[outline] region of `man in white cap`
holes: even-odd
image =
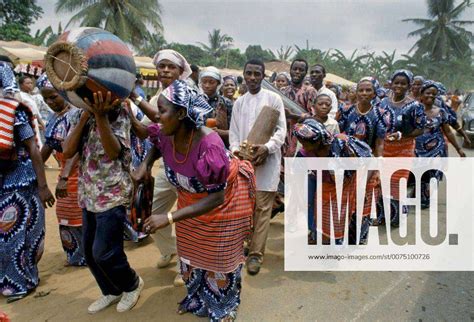
[[[190,66],[184,57],[179,53],[173,50],[166,49],[158,52],[154,57],[153,62],[157,69],[158,73],[158,77],[162,87],[148,103],[140,96],[133,94],[131,96],[135,103],[146,115],[143,122],[139,123],[132,121],[132,126],[136,134],[141,138],[147,137],[140,134],[140,128],[154,122],[158,122],[158,109],[157,102],[162,90],[166,88],[173,82],[178,79],[185,80],[192,73]],[[152,211],[153,214],[166,214],[172,209],[177,199],[177,195],[176,188],[169,183],[165,173],[162,158],[158,162],[160,168],[155,180],[154,193]],[[176,245],[176,238],[172,234],[172,226],[170,225],[165,228],[158,230],[155,234],[156,242],[161,254],[157,264],[158,268],[163,268],[168,266],[173,256],[177,254]],[[174,286],[180,286],[185,285],[179,272],[174,281]]]

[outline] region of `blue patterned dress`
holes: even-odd
[[[17,155],[17,160],[13,161],[13,170],[6,172],[0,172],[0,292],[5,296],[20,296],[25,295],[36,288],[39,282],[39,277],[37,265],[43,253],[45,232],[45,212],[38,194],[36,176],[31,159],[23,142],[28,139],[32,138],[35,134],[29,123],[27,114],[18,108],[15,114],[14,137]]]
[[[394,103],[390,97],[386,97],[381,102],[381,108],[387,112],[384,115],[384,120],[387,130],[387,134],[395,133],[399,130],[402,134],[401,140],[390,141],[386,139],[384,143],[384,157],[415,157],[415,139],[412,137],[406,137],[406,135],[411,133],[416,129],[423,129],[426,124],[426,116],[424,112],[424,107],[418,102],[412,99],[407,99],[403,102],[398,103]],[[392,176],[391,185],[391,195],[393,196],[390,200],[390,222],[393,227],[399,227],[400,210],[399,193],[397,184],[402,177],[411,182],[414,180],[409,177],[409,170],[405,171],[399,171]],[[378,223],[385,223],[385,216],[382,197],[378,203]],[[402,204],[402,213],[407,214],[408,212],[406,206]]]
[[[441,97],[438,97],[435,101],[435,106],[439,106],[441,109],[445,110],[447,117],[447,122],[453,129],[457,129],[459,125],[457,119],[457,115],[456,113],[449,105],[445,103]],[[446,157],[449,156],[448,153],[448,145],[447,138],[444,136],[446,151]]]
[[[375,147],[376,138],[384,139],[386,132],[385,124],[383,118],[385,111],[378,106],[380,105],[374,105],[366,114],[361,114],[357,108],[356,104],[350,106],[346,106],[339,109],[338,115],[336,116],[339,126],[341,132],[354,137],[367,143],[373,151]]]
[[[147,139],[142,140],[137,137],[133,131],[131,131],[130,139],[131,139],[132,164],[132,169],[137,169],[144,160],[148,151],[149,151],[151,147],[151,142]],[[139,122],[144,118],[144,113],[138,109],[135,116]]]
[[[57,200],[56,207],[56,214],[58,218],[60,236],[63,249],[66,255],[68,264],[74,266],[84,266],[86,265],[82,243],[82,209],[79,207],[77,194],[78,184],[78,170],[76,165],[71,172],[68,179],[67,186],[68,196]],[[66,162],[62,155],[62,142],[65,140],[71,129],[71,119],[74,118],[79,111],[76,107],[72,107],[69,111],[61,115],[55,114],[49,119],[45,129],[45,144],[57,152],[57,156],[62,168],[65,166]]]
[[[425,128],[424,133],[416,138],[415,153],[417,157],[427,157],[431,158],[436,157],[447,157],[447,146],[442,128],[443,124],[450,124],[451,117],[446,109],[439,107],[439,115],[427,117],[427,122]],[[421,177],[421,204],[422,208],[428,207],[430,202],[430,185],[429,185],[431,178],[436,178],[439,182],[443,177],[441,172],[436,170],[431,170]]]

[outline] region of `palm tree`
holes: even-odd
[[[306,47],[306,48],[299,47],[297,44],[294,45],[296,53],[293,59],[305,59],[308,63],[309,65],[313,65],[317,63],[323,64],[324,65],[328,65],[329,62],[330,64],[331,50],[325,51],[323,51],[319,50],[321,49],[316,49],[314,48],[308,49],[308,43]]]
[[[208,44],[205,44],[199,41],[198,43],[203,49],[216,59],[220,57],[225,51],[231,47],[233,42],[233,38],[226,34],[221,34],[221,29],[214,29],[208,33]]]
[[[62,27],[61,22],[59,22],[58,25],[57,32],[55,33],[52,28],[53,27],[49,26],[42,31],[38,30],[37,31],[34,38],[33,39],[32,44],[39,46],[45,46],[47,47],[54,43],[63,32],[64,31]]]
[[[50,26],[48,26],[48,27],[41,31],[40,29],[37,30],[35,35],[31,43],[34,45],[39,46],[47,45],[46,44],[47,40],[49,35],[53,33],[52,27]]]
[[[161,21],[161,7],[157,0],[86,0],[82,1],[78,0],[58,0],[55,7],[56,13],[67,12],[77,12],[71,19],[66,27],[71,23],[75,23],[79,22],[81,26],[97,27],[102,28],[114,34],[126,42],[131,44],[136,47],[143,45],[146,41],[148,27],[152,28],[157,32],[162,32],[163,28]]]
[[[275,57],[282,61],[289,61],[291,56],[293,52],[293,50],[292,46],[289,46],[283,47],[283,45],[278,49],[277,49],[276,53],[273,53]]]
[[[473,20],[458,20],[460,16],[466,9],[472,5],[471,0],[462,0],[460,4],[455,7],[455,0],[427,0],[429,18],[412,18],[401,20],[405,22],[412,22],[422,27],[408,34],[409,37],[414,36],[419,36],[420,38],[411,49],[410,52],[416,48],[416,55],[429,54],[434,61],[447,59],[453,55],[457,57],[463,57],[465,53],[471,51],[470,44],[474,39],[473,33],[464,28],[474,24]]]
[[[364,61],[370,58],[368,54],[361,55],[357,55],[357,50],[353,51],[350,57],[346,57],[343,52],[337,49],[334,49],[335,52],[332,57],[340,68],[340,71],[343,77],[350,80],[358,80],[364,72],[365,65]]]

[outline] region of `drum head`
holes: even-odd
[[[67,42],[56,42],[48,48],[48,50],[45,56],[45,68],[48,78],[55,88],[59,90],[72,91],[84,85],[87,80],[87,60],[81,49]]]

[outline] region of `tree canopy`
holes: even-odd
[[[68,24],[77,22],[82,26],[97,27],[102,28],[116,35],[123,40],[138,48],[146,43],[148,35],[148,27],[152,28],[156,32],[162,32],[163,28],[161,21],[161,7],[158,1],[154,0],[104,0],[88,1],[66,0],[58,0],[55,8],[57,13],[66,12],[70,12],[75,13]]]
[[[460,16],[468,7],[472,5],[471,0],[462,0],[456,7],[455,0],[427,0],[428,12],[428,18],[411,18],[402,20],[405,22],[411,22],[421,27],[407,35],[410,37],[416,36],[420,37],[411,50],[416,50],[415,54],[419,56],[426,54],[430,56],[433,60],[445,60],[454,57],[461,58],[467,53],[471,52],[470,44],[474,39],[473,33],[464,28],[474,24],[473,20],[459,20]]]
[[[0,40],[4,40],[9,41],[14,40],[18,40],[27,42],[32,40],[29,26],[42,16],[43,9],[36,4],[36,0],[0,0]]]

